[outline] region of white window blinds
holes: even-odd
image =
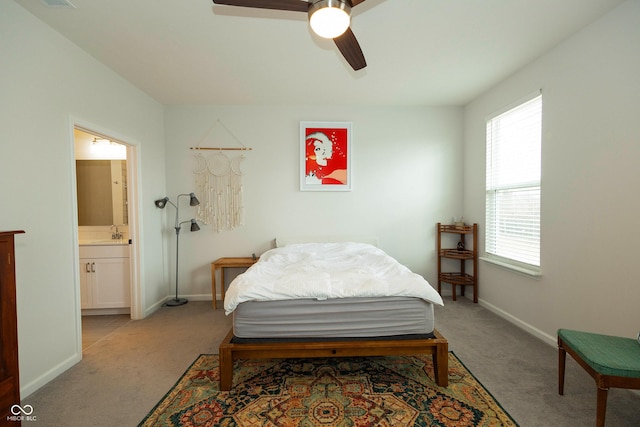
[[[542,95],[538,96],[492,118],[487,121],[487,153],[485,249],[488,254],[534,266],[540,267],[540,200]]]

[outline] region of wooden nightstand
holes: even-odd
[[[211,268],[212,300],[212,305],[213,309],[217,309],[216,292],[216,270],[220,268],[221,284],[221,300],[224,305],[225,291],[224,268],[240,268],[244,267],[248,268],[258,261],[259,258],[245,257],[222,257],[211,263]]]

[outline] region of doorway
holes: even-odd
[[[78,243],[76,260],[79,274],[77,286],[78,292],[78,349],[86,348],[85,338],[90,335],[94,341],[97,334],[101,334],[105,324],[114,324],[113,320],[125,318],[132,319],[141,318],[138,240],[137,179],[137,150],[135,145],[76,123],[73,127],[74,169],[74,192],[77,212],[75,228]]]

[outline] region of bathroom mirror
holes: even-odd
[[[76,160],[77,203],[78,207],[78,226],[104,226],[128,224],[127,183],[126,160]]]

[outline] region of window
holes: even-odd
[[[540,260],[540,204],[542,95],[538,94],[531,99],[491,118],[487,122],[487,153],[485,249],[490,258],[510,266],[523,267],[528,271],[539,272]]]

